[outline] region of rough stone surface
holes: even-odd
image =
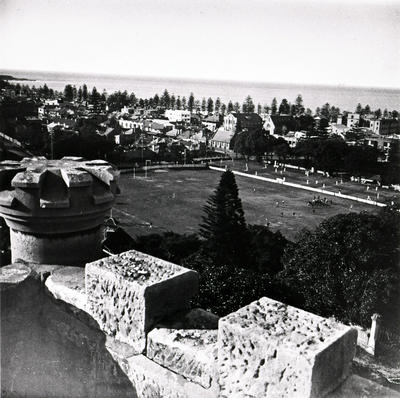
[[[347,377],[356,346],[357,335],[356,331],[331,319],[326,319],[267,298],[261,299],[219,320],[218,341],[218,353],[219,381],[221,389],[221,397],[283,397],[320,398],[332,391]]]
[[[341,385],[341,386],[327,396],[326,398],[394,398],[400,398],[400,393],[391,389],[385,387],[372,381],[366,379],[356,375],[352,375],[345,380]]]
[[[195,383],[188,381],[183,377],[157,364],[143,355],[137,355],[126,358],[114,351],[110,351],[111,354],[131,380],[137,392],[138,397],[143,398],[218,398],[218,393],[216,389],[206,389]]]
[[[31,276],[32,272],[30,268],[27,265],[19,263],[14,263],[0,268],[0,284],[1,290],[4,290],[18,286]]]
[[[198,384],[207,389],[211,387],[212,382],[216,383],[216,367],[218,351],[217,342],[217,330],[183,329],[178,330],[174,329],[156,328],[151,331],[147,337],[147,357],[164,367],[173,371]]]
[[[103,331],[120,341],[132,345],[138,353],[144,352],[146,341],[146,333],[161,319],[171,314],[189,307],[191,299],[198,289],[198,277],[196,272],[133,250],[124,253],[91,263],[86,265],[86,288],[89,312],[98,323]]]
[[[66,266],[59,269],[46,279],[45,285],[51,294],[56,298],[74,306],[84,311],[87,311],[87,300],[85,288],[85,272],[83,268]]]

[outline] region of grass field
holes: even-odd
[[[219,181],[221,175],[218,171],[204,170],[196,170],[168,171],[161,170],[148,172],[148,178],[144,178],[143,174],[136,175],[135,179],[129,174],[121,175],[120,185],[122,193],[117,199],[113,211],[113,215],[127,231],[133,235],[138,235],[171,231],[182,233],[190,233],[197,232],[206,200],[215,189]],[[363,210],[378,211],[375,207],[344,199],[333,198],[333,204],[321,207],[310,208],[306,203],[313,199],[313,193],[298,189],[237,176],[236,177],[240,196],[242,200],[247,222],[253,224],[269,225],[272,230],[279,230],[286,236],[291,239],[305,227],[311,229],[315,228],[322,220],[333,215],[353,211],[358,212]]]

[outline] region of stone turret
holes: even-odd
[[[11,161],[0,162],[0,215],[5,218],[10,230],[12,261],[22,260],[31,263],[40,263],[70,265],[83,265],[87,262],[97,259],[101,256],[102,225],[111,208],[118,189],[117,185],[119,172],[107,162],[102,160],[87,161],[77,157],[65,157],[60,160],[48,160],[42,156],[34,158],[24,158],[21,162]]]

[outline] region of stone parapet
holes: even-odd
[[[219,320],[218,341],[218,361],[220,392],[220,397],[281,397],[318,398],[323,397],[340,385],[348,375],[356,347],[357,332],[353,329],[330,319],[326,319],[267,298],[261,299]]]
[[[146,343],[146,334],[161,319],[176,312],[189,308],[192,297],[198,292],[198,277],[196,272],[142,253],[133,250],[124,253],[91,263],[86,265],[86,290],[89,312],[99,324],[101,329],[118,340],[131,345],[140,353],[144,351]]]
[[[21,260],[32,263],[72,265],[82,264],[99,258],[101,254],[101,228],[105,217],[109,212],[118,189],[117,185],[119,172],[105,161],[87,161],[74,157],[65,157],[60,160],[48,160],[42,156],[35,158],[24,158],[21,162],[9,161],[0,162],[0,216],[4,217],[10,229],[11,241],[12,261]]]
[[[273,397],[364,398],[369,397],[400,398],[399,393],[355,375],[348,375],[356,344],[356,331],[331,319],[326,319],[267,298],[263,298],[221,319],[202,309],[187,310],[191,295],[197,290],[197,277],[195,272],[135,251],[131,251],[88,264],[85,271],[81,268],[46,265],[14,264],[0,269],[3,316],[11,302],[18,311],[7,311],[7,321],[11,322],[17,316],[31,316],[32,301],[42,289],[38,281],[45,282],[47,292],[64,303],[58,309],[76,315],[80,325],[99,334],[98,325],[107,334],[95,351],[106,348],[135,388],[138,398],[264,398]],[[52,324],[63,330],[62,339],[79,351],[83,340],[92,341],[85,335],[74,336],[74,326],[66,323],[60,328],[59,319],[49,316],[43,326]]]

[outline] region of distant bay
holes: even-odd
[[[46,83],[48,87],[59,91],[63,90],[67,83],[78,87],[86,83],[90,91],[94,85],[101,93],[104,89],[109,93],[119,90],[123,91],[134,92],[137,97],[148,98],[157,94],[161,95],[165,88],[172,94],[188,97],[191,91],[197,99],[220,97],[222,101],[226,103],[230,100],[242,103],[247,95],[250,95],[255,103],[266,104],[270,105],[273,98],[277,97],[278,103],[284,98],[293,103],[297,95],[302,94],[305,108],[311,108],[314,112],[316,107],[320,107],[327,102],[331,105],[338,106],[341,110],[354,111],[359,102],[364,106],[368,104],[373,110],[378,108],[392,110],[400,110],[400,89],[310,85],[270,83],[241,82],[223,81],[176,79],[148,77],[121,76],[51,72],[4,70],[0,70],[0,74],[5,74],[30,80],[21,81],[15,79],[11,82],[39,87]]]

